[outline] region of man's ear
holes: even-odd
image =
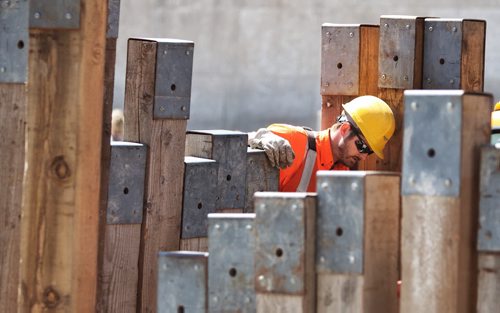
[[[340,133],[343,137],[347,134],[348,134],[350,130],[350,126],[349,123],[342,123],[339,129]]]

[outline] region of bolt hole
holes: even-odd
[[[277,257],[281,257],[283,254],[283,250],[281,248],[277,248],[279,249],[276,249],[276,255]]]
[[[237,270],[235,268],[231,268],[229,271],[229,275],[232,277],[235,277],[237,273]]]
[[[337,66],[338,69],[341,69],[343,67],[342,63],[338,63]]]
[[[179,305],[177,312],[180,313],[184,313],[185,312],[184,308],[185,307],[181,305],[180,307]]]
[[[336,233],[338,237],[339,235],[339,237],[343,235],[343,229],[340,227],[336,229]]]
[[[399,58],[396,54],[393,58],[393,59],[396,63],[399,59]]]
[[[174,84],[173,83],[170,87],[171,90],[174,91],[176,90],[176,85]]]
[[[442,58],[440,58],[439,62],[442,66],[445,62],[446,61]]]
[[[17,46],[19,49],[23,49],[24,47],[24,41],[20,40],[19,40],[17,44]]]
[[[203,206],[201,202],[199,203],[198,203],[197,207],[199,208],[197,209],[202,209]]]
[[[226,181],[230,181],[231,179],[231,175],[227,175],[226,179],[228,180]]]
[[[127,188],[126,186],[123,190],[124,195],[125,194],[128,194],[129,192],[128,186]]]
[[[435,155],[435,150],[432,148],[427,151],[427,155],[431,158],[433,158]]]

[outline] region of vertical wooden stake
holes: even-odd
[[[345,172],[323,171],[318,173],[317,251],[316,256],[317,292],[317,312],[398,312],[397,293],[398,272],[397,268],[399,244],[399,207],[400,203],[399,188],[400,179],[398,174],[387,172]]]
[[[158,251],[171,251],[179,249],[182,202],[185,139],[187,119],[189,115],[189,107],[191,86],[192,62],[194,43],[189,41],[154,39],[130,39],[128,43],[128,53],[126,77],[125,104],[125,140],[147,144],[150,150],[146,183],[146,199],[142,229],[140,271],[138,312],[155,312],[156,306],[157,257]]]
[[[478,94],[468,94],[461,91],[414,91],[405,91],[404,158],[402,178],[402,278],[401,312],[473,312],[476,302],[476,278],[477,268],[474,245],[477,229],[479,176],[479,146],[489,142],[489,119],[492,106],[492,95]]]

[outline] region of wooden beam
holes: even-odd
[[[477,205],[479,186],[479,145],[489,144],[489,122],[492,105],[491,95],[481,94],[468,94],[461,91],[437,91],[405,91],[405,115],[404,160],[402,178],[402,279],[401,312],[437,311],[442,312],[473,312],[476,304],[477,280],[477,260],[473,244],[477,231]],[[429,135],[440,132],[440,136]]]
[[[20,242],[21,230],[21,209],[24,167],[26,111],[27,104],[25,84],[8,84],[0,83],[0,185],[5,187],[0,189],[0,225],[4,225],[0,230],[0,245],[3,251],[0,255],[0,299],[0,312],[14,312],[17,307],[17,287],[19,280]]]
[[[157,274],[157,255],[159,251],[173,251],[179,249],[182,208],[182,198],[184,167],[184,153],[187,116],[190,94],[192,65],[193,43],[186,41],[151,40],[139,39],[129,39],[126,77],[125,100],[125,137],[127,141],[138,142],[148,145],[150,150],[145,187],[145,200],[144,217],[141,234],[139,294],[138,311],[156,312]],[[165,118],[162,113],[182,113],[179,119]],[[183,103],[180,107],[176,107],[175,99]],[[172,71],[178,68],[182,73]],[[165,85],[169,90],[164,90]]]
[[[19,307],[22,312],[38,311],[44,308],[76,312],[89,312],[95,310],[96,300],[99,227],[99,201],[103,98],[106,19],[106,2],[91,0],[81,1],[80,29],[70,31],[58,29],[30,29],[30,43],[28,93],[28,123],[26,161],[29,166],[25,176],[21,244],[21,295]]]
[[[347,173],[326,171],[318,174],[317,249],[316,271],[317,279],[317,312],[398,312],[397,291],[398,267],[400,204],[399,189],[400,179],[398,174],[386,172],[357,172]]]

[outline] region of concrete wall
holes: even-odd
[[[115,85],[115,107],[123,106],[127,39],[131,37],[161,37],[194,40],[195,46],[191,109],[191,117],[188,123],[189,129],[230,129],[248,131],[275,122],[282,122],[317,127],[318,112],[322,106],[319,91],[320,72],[321,24],[325,22],[379,24],[380,15],[392,14],[457,18],[478,18],[487,20],[487,32],[485,78],[485,91],[495,94],[497,102],[500,95],[500,6],[497,0],[425,0],[413,1],[389,0],[381,1],[359,0],[344,1],[332,0],[138,0],[121,0],[121,10]]]

